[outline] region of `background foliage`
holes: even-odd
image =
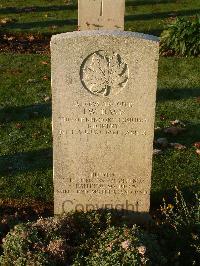
[[[176,55],[189,56],[196,56],[200,55],[200,16],[196,16],[196,17],[190,20],[189,20],[182,18],[177,18],[174,23],[170,24],[167,29],[162,32],[161,36],[161,51],[162,53],[168,50],[170,50],[176,54]]]

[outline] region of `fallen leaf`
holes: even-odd
[[[42,61],[41,64],[46,65],[48,65],[48,62],[46,61]]]
[[[179,143],[170,143],[170,146],[174,148],[174,149],[181,150],[186,149],[186,146]]]
[[[23,127],[24,126],[20,123],[18,123],[14,126],[18,129],[22,129]]]
[[[174,127],[169,127],[164,129],[164,133],[170,134],[174,136],[179,135],[177,134],[181,133],[185,131],[185,128],[181,128],[173,126]]]
[[[0,25],[5,25],[15,21],[16,20],[14,20],[10,18],[4,18],[0,20]]]
[[[200,104],[200,97],[198,97],[196,99],[198,104],[199,102]]]
[[[162,150],[158,149],[154,149],[153,151],[153,155],[161,155],[163,153]]]
[[[170,123],[174,126],[180,125],[184,127],[185,127],[185,124],[181,121],[177,119],[173,121],[170,121]]]
[[[165,115],[161,114],[160,116],[160,120],[166,120],[166,119]]]
[[[200,154],[200,149],[197,149],[196,152],[199,156]]]
[[[29,79],[28,78],[27,83],[35,83],[38,82],[34,79]]]
[[[161,131],[161,127],[157,127],[156,126],[155,131]]]
[[[159,138],[156,140],[156,144],[157,144],[164,148],[168,146],[168,142],[167,138]]]
[[[199,149],[200,149],[200,142],[196,142],[195,144],[194,142],[194,146]]]
[[[43,80],[49,80],[49,78],[46,74],[44,77],[43,75]]]
[[[13,36],[11,36],[6,39],[9,41],[11,41],[15,39],[15,37]]]
[[[35,40],[35,37],[33,35],[29,35],[31,36],[28,36],[28,40],[31,42]]]
[[[175,19],[176,21],[176,17],[171,16],[165,19],[166,24],[167,23],[170,23],[174,21]]]
[[[44,98],[45,103],[46,102],[50,101],[51,97],[47,96]]]

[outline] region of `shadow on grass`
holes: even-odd
[[[25,13],[30,12],[28,13],[44,12],[57,11],[72,10],[76,10],[77,8],[77,6],[75,5],[53,5],[51,6],[34,6],[24,7],[20,8],[14,7],[1,8],[0,10],[0,14],[18,14]]]
[[[59,20],[43,21],[39,21],[23,23],[18,23],[18,22],[10,24],[5,27],[8,29],[24,29],[41,28],[52,27],[57,26],[55,27],[68,26],[77,26],[78,24],[78,20],[76,19],[67,19],[63,20]]]
[[[0,156],[0,175],[5,175],[9,176],[10,175],[14,175],[20,173],[29,172],[37,170],[43,170],[52,168],[52,156],[53,158],[52,152],[52,148],[48,148],[48,149],[37,150],[35,151],[25,152],[8,155],[6,155]]]
[[[162,19],[170,17],[183,16],[190,16],[198,14],[200,11],[200,9],[196,9],[192,10],[188,10],[176,11],[160,12],[147,14],[129,15],[125,16],[125,22],[129,21],[144,20],[158,19]]]
[[[161,101],[176,100],[186,99],[191,98],[200,97],[200,88],[190,88],[192,89],[186,88],[182,88],[180,89],[158,89],[157,94],[157,101]]]
[[[51,103],[42,103],[44,104],[39,104],[27,106],[13,107],[11,107],[0,109],[0,123],[7,123],[15,121],[22,121],[47,117],[51,117]]]
[[[187,120],[186,122],[187,128],[186,127],[186,132],[178,138],[177,138],[179,142],[179,138],[181,142],[186,144],[188,146],[193,146],[195,142],[199,141],[200,137],[200,124],[196,124],[192,122],[189,121],[187,124]],[[200,164],[199,165],[200,167]]]
[[[130,6],[135,6],[148,5],[163,4],[175,3],[177,1],[175,0],[134,0],[136,1],[132,0],[128,0],[130,1],[126,1],[126,5],[127,7]]]
[[[164,133],[161,131],[155,131],[154,137],[155,139],[162,138],[168,138],[166,139],[170,142],[168,143],[180,143],[186,145],[187,148],[189,148],[193,147],[194,143],[199,141],[200,137],[200,123],[194,123],[193,121],[183,120],[182,121],[186,126],[185,131],[180,134],[179,134],[176,136],[171,135],[166,133]],[[169,150],[173,150],[173,148],[171,147],[166,148]],[[193,156],[197,156],[196,159],[198,158],[198,154]],[[181,159],[187,158],[183,156],[183,158]],[[195,155],[195,150],[194,153]]]

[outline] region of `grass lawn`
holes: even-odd
[[[29,54],[6,54],[0,53],[0,172],[0,198],[25,198],[40,199],[47,201],[53,201],[52,164],[51,106],[50,97],[50,59],[49,55]],[[165,194],[170,195],[175,185],[187,192],[186,195],[200,190],[200,157],[195,152],[194,143],[200,141],[200,58],[160,58],[159,64],[159,72],[156,117],[156,127],[160,127],[161,131],[156,131],[155,138],[162,137],[167,137],[170,142],[176,142],[186,145],[186,150],[176,150],[168,147],[161,155],[154,157],[153,164],[152,204],[158,204]],[[15,33],[38,33],[49,34],[67,31],[75,30],[77,26],[77,5],[75,0],[73,4],[66,4],[70,1],[52,0],[28,0],[24,1],[0,0],[0,20],[4,18],[12,18],[13,22],[0,27],[0,31]],[[160,34],[166,22],[176,15],[189,16],[199,13],[200,7],[200,0],[172,0],[142,1],[127,1],[126,16],[126,29],[140,32]],[[170,121],[176,119],[183,121],[186,126],[186,131],[175,137],[171,137],[165,134],[162,129],[170,125]]]
[[[51,104],[46,99],[50,93],[50,59],[39,55],[14,55],[9,54],[5,55],[0,55],[0,73],[1,78],[0,93],[1,104],[0,117],[0,155],[0,173],[1,177],[0,182],[0,197],[29,197],[46,199],[47,200],[52,199],[52,152],[51,119]],[[44,62],[49,64],[44,66]]]
[[[33,33],[40,33],[49,34],[77,30],[77,0],[1,0],[0,5],[0,19],[9,18],[13,20],[13,22],[7,24],[0,29],[3,31],[16,32],[20,33],[24,32]],[[159,35],[167,22],[177,16],[193,16],[200,12],[200,0],[128,0],[126,3],[125,28],[127,30]]]

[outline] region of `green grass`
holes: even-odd
[[[195,152],[193,145],[195,142],[200,141],[200,102],[198,102],[198,98],[200,95],[200,78],[199,74],[200,68],[200,58],[161,58],[159,66],[158,91],[157,96],[156,125],[162,128],[165,127],[170,126],[170,121],[177,119],[183,121],[186,126],[186,132],[175,137],[171,137],[161,132],[155,134],[155,138],[162,137],[167,137],[170,142],[179,143],[186,145],[187,149],[182,151],[178,151],[171,149],[166,150],[163,155],[156,157],[154,161],[153,176],[153,191],[155,195],[160,197],[164,194],[167,194],[177,186],[188,192],[197,192],[200,188],[200,158]]]
[[[167,149],[164,154],[155,158],[153,162],[153,200],[157,201],[157,196],[159,199],[165,194],[169,194],[174,189],[174,185],[179,187],[184,191],[196,193],[200,188],[200,157],[195,152],[193,145],[195,142],[200,141],[200,102],[197,100],[200,95],[200,78],[199,74],[200,68],[200,58],[162,58],[161,57],[159,67],[157,103],[156,114],[156,125],[162,128],[170,126],[170,122],[177,119],[183,121],[186,126],[186,132],[175,137],[168,136],[161,131],[155,134],[155,138],[162,137],[167,137],[170,142],[184,144],[188,149],[181,151],[177,151],[173,149]]]
[[[21,32],[50,34],[76,30],[77,28],[77,0],[28,0],[1,0],[0,5],[0,20],[4,18],[10,18],[14,20],[13,23],[8,24],[1,28],[1,31],[7,31],[15,33],[23,33]],[[125,29],[133,31],[148,33],[159,35],[165,25],[172,17],[179,16],[192,16],[200,12],[200,0],[128,0],[126,4]]]
[[[0,198],[21,198],[28,197],[36,199],[51,200],[53,199],[52,193],[53,189],[52,178],[52,148],[51,125],[51,104],[45,101],[45,97],[50,95],[50,80],[44,80],[44,76],[50,77],[50,60],[49,56],[33,55],[0,54],[0,74],[1,78],[0,89],[1,108],[0,115]],[[163,128],[170,125],[171,120],[179,119],[186,124],[187,131],[176,137],[168,137],[163,132],[156,133],[156,137],[167,137],[170,142],[178,142],[187,146],[187,149],[183,151],[176,151],[173,149],[166,149],[163,155],[154,157],[153,175],[152,198],[153,203],[158,202],[164,194],[169,194],[175,185],[186,191],[195,191],[200,189],[200,157],[196,155],[193,143],[200,140],[200,103],[196,100],[200,93],[200,78],[199,74],[200,68],[200,58],[161,58],[159,65],[158,92],[157,98],[156,121],[156,126]],[[45,60],[48,64],[43,64]]]
[[[52,147],[51,124],[51,103],[45,102],[45,98],[50,94],[50,80],[44,80],[43,76],[50,76],[50,60],[46,56],[28,55],[15,55],[9,54],[0,56],[0,74],[1,78],[0,93],[1,104],[0,115],[0,173],[1,177],[0,182],[0,197],[9,197],[13,198],[24,197],[41,198],[47,200],[52,199]],[[41,64],[44,60],[48,61],[49,65]]]

